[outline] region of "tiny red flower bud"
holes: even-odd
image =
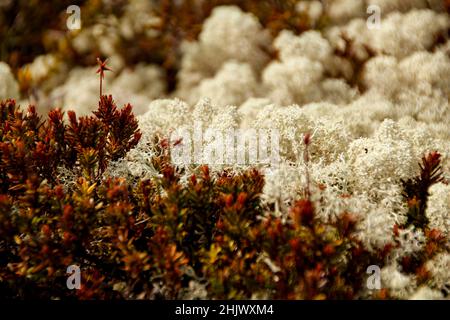
[[[335,248],[331,245],[329,244],[325,246],[323,250],[324,254],[327,255],[333,255],[331,254],[335,253]]]
[[[49,249],[48,245],[43,245],[42,250],[41,248],[41,253],[45,255],[47,255],[50,251],[50,247]]]
[[[304,136],[303,141],[305,145],[309,145],[311,141],[311,137],[310,133],[306,133]]]
[[[205,179],[209,179],[209,167],[205,165],[201,167],[201,170]]]
[[[46,237],[49,237],[51,235],[51,231],[50,227],[46,224],[42,226],[41,231]]]
[[[306,224],[306,225],[311,223],[314,217],[314,210],[312,202],[308,200],[300,200],[295,203],[295,204],[293,208],[291,209],[291,213],[292,217],[296,223],[301,224]]]
[[[298,249],[300,245],[300,240],[299,238],[295,238],[290,240],[289,239],[289,243],[292,248],[292,249],[297,250],[298,250]]]
[[[427,236],[431,239],[434,240],[438,240],[442,238],[442,232],[437,229],[433,229],[429,231]]]
[[[190,179],[192,184],[195,186],[197,183],[197,179],[195,174],[193,175],[192,175]]]
[[[242,205],[244,204],[247,198],[247,194],[244,192],[240,192],[242,193],[239,193],[237,200],[238,203]]]
[[[399,225],[397,224],[395,224],[393,228],[393,232],[395,236],[399,236]]]
[[[54,192],[55,190],[55,194],[58,199],[62,199],[64,196],[64,190],[62,186],[61,185],[57,185],[59,186],[56,186]]]
[[[64,206],[63,215],[63,219],[67,221],[68,220],[71,218],[73,210],[73,207],[70,205],[66,205]]]
[[[231,207],[233,204],[233,196],[232,194],[228,194],[224,196],[225,203],[226,207]]]

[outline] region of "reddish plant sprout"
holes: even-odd
[[[100,79],[100,83],[99,92],[100,98],[101,98],[103,94],[102,88],[103,90],[102,85],[105,71],[113,71],[105,64],[107,63],[107,59],[103,61],[99,58],[97,56],[97,63],[99,67],[97,70],[98,75],[99,73]]]

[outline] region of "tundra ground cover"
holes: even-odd
[[[13,25],[1,25],[2,41],[0,127],[0,296],[13,298],[148,299],[162,298],[367,299],[448,299],[450,287],[450,105],[449,7],[447,1],[399,1],[363,0],[342,1],[138,1],[80,1],[83,18],[81,30],[65,31],[65,8],[49,6],[46,10],[60,18],[33,31],[39,35],[33,50],[21,53],[20,48],[33,34],[25,35],[19,18],[33,8],[19,3],[20,13]],[[238,151],[226,144],[227,132],[239,132],[251,142],[256,132],[277,134],[277,162],[255,162],[260,136],[255,145],[239,146],[248,154],[244,161],[208,161],[203,155]],[[80,290],[68,290],[66,269],[71,265],[81,266],[82,278]],[[381,10],[380,25],[368,28],[366,9],[371,5]],[[173,152],[187,146],[194,154],[190,161],[174,163]],[[380,270],[380,287],[369,286],[367,269]],[[5,4],[2,14],[16,11],[15,5]],[[100,84],[94,65],[100,55]],[[101,64],[107,56],[110,72]]]

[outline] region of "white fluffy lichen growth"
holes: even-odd
[[[325,31],[327,37],[335,48],[344,49],[346,39],[351,41],[353,54],[359,59],[364,60],[370,57],[370,51],[378,55],[389,55],[401,59],[406,57],[417,51],[430,50],[435,42],[437,37],[445,35],[446,30],[449,28],[449,22],[448,15],[428,9],[414,9],[402,14],[396,11],[382,16],[380,27],[372,29],[367,28],[366,19],[354,19],[342,26],[333,26]]]
[[[407,275],[398,270],[401,268],[395,263],[393,263],[381,269],[381,273],[382,287],[389,289],[390,294],[394,297],[398,299],[406,299],[416,291],[417,284],[413,276]]]
[[[181,70],[179,74],[179,91],[178,95],[183,97],[188,94],[190,89],[198,85],[203,79],[212,77],[221,69],[223,64],[231,60],[248,64],[252,67],[254,72],[259,72],[262,68],[269,60],[268,52],[271,42],[271,37],[269,32],[263,28],[256,17],[249,13],[245,13],[236,6],[222,6],[214,9],[210,17],[204,23],[197,42],[184,44],[184,52],[181,64]]]
[[[400,105],[404,116],[408,115],[421,118],[421,120],[432,122],[448,121],[450,114],[448,107],[448,97],[450,85],[450,58],[442,52],[430,53],[429,52],[417,52],[402,60],[398,61],[395,57],[387,56],[379,56],[369,60],[366,65],[363,75],[363,83],[369,90],[385,97],[395,103]]]
[[[198,88],[198,91],[193,90],[194,94],[190,101],[195,102],[201,97],[207,97],[211,99],[212,103],[222,106],[230,105],[239,106],[249,98],[255,96],[258,89],[257,81],[251,67],[248,64],[231,61],[224,64],[220,70],[213,78],[204,80]]]
[[[296,5],[296,11],[301,14],[305,15],[309,20],[309,24],[313,27],[317,25],[324,13],[324,6],[321,1],[317,0],[309,0],[305,1],[298,1]]]
[[[303,56],[315,61],[318,61],[322,63],[327,63],[332,54],[332,47],[326,39],[322,37],[321,33],[315,30],[304,32],[301,36],[297,36],[291,31],[283,30],[274,41],[274,46],[279,52],[280,59],[284,61],[290,58],[298,56]]]
[[[159,99],[159,100],[152,101],[148,107],[148,111],[139,117],[138,118],[140,127],[145,136],[155,133],[167,134],[178,127],[188,123],[190,116],[190,108],[188,104],[178,99],[170,100],[172,99]]]
[[[0,62],[0,99],[2,99],[15,98],[15,99],[19,98],[19,87],[17,82],[8,64],[4,63],[5,62]]]
[[[271,204],[275,205],[275,212],[272,214],[283,216],[287,219],[287,214],[291,203],[301,195],[306,182],[303,168],[302,166],[289,163],[283,161],[278,166],[270,168],[269,170],[263,171],[265,178],[265,182],[263,192],[261,196],[262,200],[267,204]]]
[[[95,75],[95,68],[75,68],[70,71],[64,84],[59,87],[55,88],[51,94],[58,103],[58,105],[62,105],[65,110],[74,110],[79,115],[85,115],[89,114],[98,107],[99,93],[99,83],[97,77],[91,75]],[[112,78],[112,74],[106,74],[105,77],[108,81]],[[79,93],[83,91],[83,95]]]
[[[441,231],[450,239],[450,216],[449,218],[450,210],[450,186],[442,183],[440,183],[431,187],[430,192],[430,196],[428,202],[428,207],[426,211],[426,214],[430,222],[430,227],[437,229]]]
[[[348,137],[340,124],[333,122],[329,122],[325,119],[315,121],[304,113],[301,107],[294,105],[287,107],[278,107],[274,105],[268,105],[260,110],[256,117],[252,126],[255,128],[276,129],[280,136],[280,155],[284,160],[294,162],[301,162],[303,158],[303,152],[304,148],[303,141],[304,134],[311,134],[313,138],[310,146],[311,160],[329,162],[335,159],[339,154],[343,153],[349,141]]]
[[[430,281],[430,286],[436,290],[438,290],[442,293],[444,292],[448,295],[450,292],[450,254],[446,253],[439,253],[432,259],[428,261],[425,265],[426,269],[431,274]]]
[[[329,42],[317,31],[308,31],[299,36],[295,36],[291,31],[284,31],[274,40],[274,48],[278,51],[281,62],[274,61],[263,71],[263,84],[269,89],[269,96],[274,102],[285,105],[295,103],[302,105],[303,104],[318,101],[327,101],[338,104],[345,104],[349,102],[357,96],[357,91],[349,86],[344,80],[332,78],[326,78],[325,74],[338,74],[340,69],[345,74],[345,67],[337,66],[337,57],[333,55],[333,49]]]
[[[206,148],[213,148],[216,141],[207,138],[205,132],[210,129],[223,135],[229,130],[239,128],[240,117],[235,106],[220,107],[212,103],[210,99],[204,99],[200,100],[195,106],[178,99],[161,99],[153,101],[148,107],[148,111],[142,115],[138,116],[139,126],[143,135],[137,146],[129,152],[124,160],[120,165],[133,176],[151,176],[157,174],[151,163],[151,156],[155,154],[155,138],[167,140],[172,148],[175,142],[179,141],[179,148],[191,143],[186,147],[188,157],[185,162],[176,164],[187,169],[181,179],[186,180],[193,168],[201,164],[209,164],[212,171],[217,171],[234,164],[225,162],[216,163],[204,158],[204,152]],[[199,159],[194,151],[194,145],[201,153]],[[235,169],[240,170],[240,166],[236,165]]]
[[[61,81],[64,71],[68,68],[62,63],[61,59],[53,54],[45,54],[47,55],[42,55],[35,58],[32,63],[30,63],[22,67],[22,69],[29,73],[30,78],[32,86],[36,87],[37,85],[42,90],[48,91],[51,88],[58,84],[58,81]]]
[[[365,10],[365,5],[364,0],[333,0],[332,2],[331,0],[327,9],[327,13],[329,17],[333,23],[338,24],[346,22],[351,19],[364,16]]]
[[[237,6],[223,6],[214,9],[210,17],[204,22],[202,30],[199,36],[200,45],[205,47],[206,59],[210,53],[214,55],[214,65],[211,66],[216,70],[227,60],[233,59],[251,64],[257,71],[267,62],[268,56],[263,50],[269,46],[271,39],[268,32],[262,28],[257,18],[251,14],[242,12]]]
[[[433,1],[421,0],[410,0],[406,1],[402,0],[367,0],[367,5],[374,5],[379,7],[381,11],[386,14],[395,11],[404,12],[408,11],[412,9],[423,9],[427,8],[428,3]]]
[[[381,23],[381,28],[373,33],[372,46],[377,52],[392,55],[399,58],[405,57],[416,51],[425,50],[430,49],[436,36],[448,29],[449,25],[448,17],[444,14],[439,14],[431,10],[412,10],[404,14],[395,12],[388,15]]]
[[[434,290],[426,286],[422,286],[408,298],[411,300],[438,300],[443,299],[443,296],[441,292],[437,290]]]
[[[171,132],[175,131],[178,127],[182,126],[190,122],[190,107],[184,102],[180,100],[160,99],[150,103],[147,112],[137,117],[142,136],[137,146],[128,152],[126,157],[112,164],[112,168],[107,168],[116,175],[121,175],[132,178],[143,178],[147,179],[161,175],[153,166],[152,158],[157,155],[155,145],[162,139],[167,139]]]
[[[288,105],[294,103],[301,104],[305,104],[310,102],[319,101],[321,97],[321,92],[318,84],[323,78],[323,66],[319,62],[311,60],[305,57],[300,56],[293,58],[289,58],[285,61],[279,62],[273,62],[263,71],[263,83],[268,89],[270,93],[270,98],[275,102],[282,105]]]
[[[416,156],[411,142],[403,134],[400,128],[391,120],[385,120],[371,138],[362,138],[355,140],[349,145],[348,154],[349,162],[352,167],[355,189],[367,192],[378,193],[382,193],[389,188],[400,184],[401,179],[406,179],[414,175],[418,169]]]
[[[132,103],[134,113],[139,114],[146,113],[148,104],[152,100],[163,96],[166,89],[164,72],[161,67],[154,65],[138,64],[132,68],[124,69],[114,80],[109,91],[113,93],[118,105],[122,105],[126,103]]]

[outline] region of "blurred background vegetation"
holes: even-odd
[[[169,91],[174,90],[180,59],[180,46],[183,40],[195,40],[201,31],[203,21],[210,15],[214,7],[221,5],[236,5],[258,17],[261,23],[275,35],[283,29],[289,29],[299,33],[309,28],[307,18],[294,10],[298,0],[149,0],[146,6],[149,16],[154,17],[152,24],[140,30],[134,30],[132,37],[123,37],[118,32],[119,44],[115,49],[120,52],[126,66],[131,66],[141,62],[158,64],[166,70]],[[68,65],[88,66],[94,65],[97,57],[106,58],[98,47],[81,54],[73,48],[73,39],[79,32],[67,30],[66,21],[68,17],[66,10],[69,5],[77,5],[81,8],[82,29],[99,24],[109,24],[112,16],[119,21],[127,12],[127,6],[143,2],[138,0],[18,0],[0,0],[0,60],[8,63],[15,73],[19,73],[21,67],[33,61],[37,56],[48,53],[56,54]]]

